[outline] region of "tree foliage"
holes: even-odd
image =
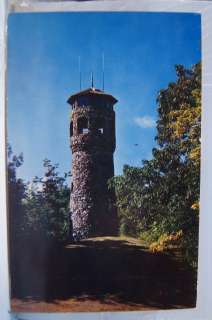
[[[191,265],[196,266],[197,256],[199,209],[200,165],[201,97],[201,65],[197,64],[190,69],[186,69],[181,65],[176,65],[176,72],[177,78],[175,82],[169,84],[167,88],[160,91],[157,98],[158,112],[157,133],[156,139],[157,147],[152,150],[152,159],[143,161],[142,167],[136,168],[137,167],[124,166],[123,175],[116,177],[110,181],[110,185],[115,187],[121,225],[120,231],[124,233],[136,236],[141,236],[146,235],[152,241],[160,241],[161,237],[174,237],[174,235],[181,234],[180,241],[186,259]]]
[[[10,228],[11,238],[11,242],[16,242],[21,236],[23,232],[23,228],[24,224],[23,219],[23,212],[22,201],[25,196],[26,189],[26,185],[22,179],[18,178],[16,172],[18,167],[20,167],[23,163],[23,153],[18,156],[13,154],[12,149],[10,145],[8,145],[7,152],[7,168],[8,190],[8,205]]]
[[[43,163],[44,169],[44,176],[40,178],[35,177],[31,183],[27,183],[17,177],[17,168],[23,164],[23,156],[21,153],[19,156],[13,155],[10,145],[8,148],[8,191],[9,215],[11,242],[24,241],[33,237],[38,238],[42,241],[53,239],[57,241],[63,241],[67,239],[69,235],[69,202],[70,190],[67,184],[67,179],[70,174],[65,172],[64,176],[60,176],[57,170],[59,165],[53,165],[50,160],[45,159]]]
[[[25,220],[28,227],[28,230],[40,233],[48,238],[53,238],[57,240],[63,240],[67,239],[69,230],[69,202],[70,190],[65,179],[70,175],[66,173],[61,177],[58,172],[58,164],[54,165],[46,158],[43,163],[45,172],[42,178],[35,177],[32,182],[28,187],[24,203]]]

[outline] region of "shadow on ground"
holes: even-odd
[[[12,282],[12,286],[13,298],[17,298],[23,301],[30,299],[38,301],[43,301],[51,303],[55,301],[74,298],[82,302],[87,299],[111,304],[116,303],[123,303],[129,306],[138,305],[145,305],[146,307],[167,309],[172,308],[188,308],[195,306],[196,295],[195,290],[196,285],[193,273],[182,262],[170,255],[150,253],[146,248],[133,239],[125,239],[104,237],[106,238],[95,238],[82,241],[76,244],[70,244],[62,246],[51,245],[47,248],[43,249],[35,247],[23,256],[16,265],[13,273]],[[113,297],[107,300],[106,297]]]

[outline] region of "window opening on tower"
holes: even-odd
[[[96,127],[97,131],[99,134],[103,134],[104,133],[105,123],[103,118],[100,117],[96,119]]]
[[[73,122],[71,120],[70,127],[70,135],[72,138],[73,134]]]
[[[88,119],[85,117],[81,117],[77,120],[77,124],[78,134],[84,134],[89,132],[88,125]]]

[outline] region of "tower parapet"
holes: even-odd
[[[72,155],[72,180],[70,200],[70,207],[73,230],[73,237],[78,239],[85,238],[92,236],[113,235],[117,233],[117,212],[114,203],[115,197],[113,191],[108,189],[108,180],[114,176],[114,169],[113,154],[116,146],[115,137],[115,114],[113,107],[117,101],[113,96],[95,88],[90,88],[71,96],[67,101],[72,107],[72,112],[70,126],[70,136]]]

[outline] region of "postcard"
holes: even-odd
[[[12,312],[78,312],[131,311],[196,308],[197,287],[200,180],[201,126],[201,15],[193,13],[142,12],[56,12],[52,13],[14,13],[9,15],[8,24],[7,125],[9,238]]]

